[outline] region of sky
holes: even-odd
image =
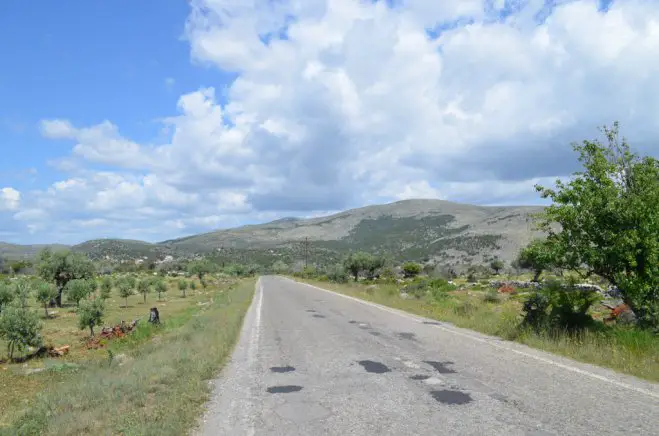
[[[659,156],[659,2],[655,0],[178,0],[29,2],[10,0],[0,2],[0,221],[0,241],[16,243],[77,243],[88,239],[114,237],[153,241],[292,216],[311,217],[360,206],[414,198],[431,198],[485,205],[544,204],[533,187],[535,183],[550,185],[580,169],[570,143],[602,137],[598,129],[619,120],[622,133],[639,153]]]

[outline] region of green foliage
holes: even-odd
[[[497,303],[501,302],[501,297],[497,291],[493,290],[488,290],[483,296],[483,301],[490,303]]]
[[[162,294],[167,292],[167,286],[164,280],[159,280],[155,282],[155,287],[156,291],[158,294],[158,299],[161,300],[162,298]]]
[[[46,318],[50,317],[49,316],[48,311],[48,305],[52,300],[56,298],[58,293],[57,289],[55,285],[51,283],[43,281],[37,282],[36,291],[36,300],[44,306],[45,314]]]
[[[0,337],[6,341],[8,349],[9,358],[13,359],[15,350],[22,352],[28,347],[38,347],[42,345],[42,338],[40,334],[41,324],[38,317],[35,312],[20,307],[8,306],[0,316]]]
[[[60,251],[54,252],[47,248],[39,253],[38,260],[37,271],[40,277],[49,282],[54,282],[58,289],[58,295],[56,299],[57,305],[61,307],[61,299],[62,293],[69,281],[76,279],[88,279],[94,277],[95,271],[94,265],[86,256],[66,251]]]
[[[179,289],[182,293],[182,297],[185,298],[186,296],[186,291],[188,287],[188,282],[184,279],[182,278],[178,280],[178,287]]]
[[[564,284],[556,280],[550,280],[545,283],[542,289],[528,297],[524,303],[523,310],[525,323],[537,329],[543,328],[552,329],[580,330],[593,324],[593,319],[588,313],[590,307],[600,299],[594,291],[577,289],[573,283]]]
[[[490,264],[490,268],[498,275],[500,272],[505,266],[504,262],[499,259],[493,259]]]
[[[0,280],[0,314],[4,309],[4,308],[12,302],[15,298],[15,293],[12,286],[10,284]]]
[[[78,311],[78,325],[81,330],[88,328],[90,329],[90,336],[94,337],[94,327],[101,326],[105,309],[104,300],[99,298],[87,301],[86,301],[81,305]]]
[[[100,289],[101,289],[100,294],[100,298],[107,300],[110,296],[113,285],[112,278],[108,276],[107,276],[102,279]]]
[[[84,279],[73,279],[68,282],[66,286],[67,298],[71,301],[75,302],[77,307],[80,305],[80,301],[88,297],[91,293],[91,287],[89,281]]]
[[[126,278],[121,278],[117,283],[118,288],[120,297],[125,299],[125,307],[129,307],[128,306],[127,298],[133,294],[135,289],[131,285],[131,281]]]
[[[29,300],[32,289],[32,285],[28,278],[23,277],[15,281],[13,286],[15,295],[15,299],[19,306],[26,309],[29,305]]]
[[[422,278],[418,278],[413,282],[403,288],[403,291],[419,299],[429,295],[435,300],[443,300],[448,296],[447,292],[455,289],[455,286],[449,284],[446,280],[439,278],[430,278],[424,277]]]
[[[393,268],[389,267],[385,267],[381,270],[380,275],[380,279],[385,282],[392,283],[396,282],[397,276]]]
[[[148,294],[151,290],[151,284],[150,280],[146,279],[144,279],[139,281],[137,285],[137,289],[140,294],[142,294],[144,301],[144,303],[146,303]]]
[[[343,264],[345,269],[353,276],[355,281],[357,281],[361,273],[368,270],[374,263],[373,256],[368,253],[359,251],[359,252],[352,253],[345,258]]]
[[[195,291],[197,288],[196,282],[192,281],[191,280],[189,288],[193,291]]]
[[[583,167],[568,183],[556,182],[556,189],[552,189],[536,186],[542,197],[551,199],[553,203],[540,218],[540,227],[549,233],[548,242],[554,250],[553,264],[576,271],[586,268],[586,274],[596,274],[605,278],[619,289],[626,304],[635,312],[640,324],[649,327],[659,327],[659,160],[651,157],[640,157],[632,152],[624,138],[620,140],[618,134],[618,122],[611,128],[602,128],[608,143],[602,144],[596,140],[573,145]],[[562,229],[558,232],[550,226],[555,223]]]
[[[336,264],[327,268],[326,274],[329,281],[337,283],[344,283],[348,282],[349,278],[348,274],[344,268],[342,264]]]
[[[417,263],[413,262],[407,262],[402,265],[402,269],[404,277],[407,278],[412,278],[417,276],[421,271],[421,267],[422,266]]]
[[[198,277],[200,281],[202,280],[205,275],[213,272],[216,270],[216,266],[207,259],[199,259],[201,260],[196,260],[189,263],[187,268],[187,272]]]
[[[272,264],[272,271],[276,274],[287,274],[290,270],[289,266],[286,263],[281,260],[278,260]]]
[[[515,262],[517,266],[523,269],[528,269],[534,271],[533,283],[538,281],[543,271],[550,268],[555,263],[556,255],[553,245],[544,240],[537,239],[532,241],[525,247],[521,249]]]

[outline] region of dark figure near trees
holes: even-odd
[[[149,323],[158,324],[160,324],[159,312],[157,308],[155,307],[154,307],[150,309],[150,314]]]

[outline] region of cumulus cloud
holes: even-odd
[[[13,188],[9,187],[5,187],[0,190],[0,211],[5,210],[11,211],[18,209],[20,204],[21,196],[20,192]]]
[[[93,222],[104,219],[125,233],[131,220],[148,231],[156,219],[167,232],[187,232],[290,214],[307,215],[365,204],[407,198],[437,198],[486,204],[527,203],[539,201],[532,184],[566,176],[578,168],[569,142],[597,136],[596,127],[619,120],[627,137],[644,153],[658,153],[653,141],[659,130],[659,81],[659,5],[649,0],[614,1],[604,11],[596,0],[544,1],[419,0],[366,2],[351,0],[303,0],[271,1],[192,0],[185,32],[193,62],[238,75],[220,100],[214,88],[205,88],[180,96],[175,114],[163,120],[169,139],[161,144],[139,144],[123,136],[111,121],[81,127],[64,120],[43,120],[40,130],[48,138],[74,141],[72,156],[81,161],[115,168],[103,174],[77,170],[76,176],[34,194],[25,210],[42,210],[48,216]]]

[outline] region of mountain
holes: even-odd
[[[349,251],[361,250],[386,253],[398,260],[433,260],[446,264],[482,263],[495,256],[507,261],[513,260],[520,247],[542,234],[534,232],[530,216],[544,209],[536,206],[508,206],[494,207],[470,205],[438,200],[404,200],[388,204],[363,207],[323,217],[309,219],[285,218],[268,223],[222,230],[169,240],[154,244],[138,241],[107,239],[90,241],[71,247],[75,251],[83,252],[96,259],[105,258],[124,259],[141,257],[160,258],[170,254],[174,257],[213,253],[228,260],[257,258],[265,262],[278,258],[293,259],[304,253],[315,259],[336,260]]]

